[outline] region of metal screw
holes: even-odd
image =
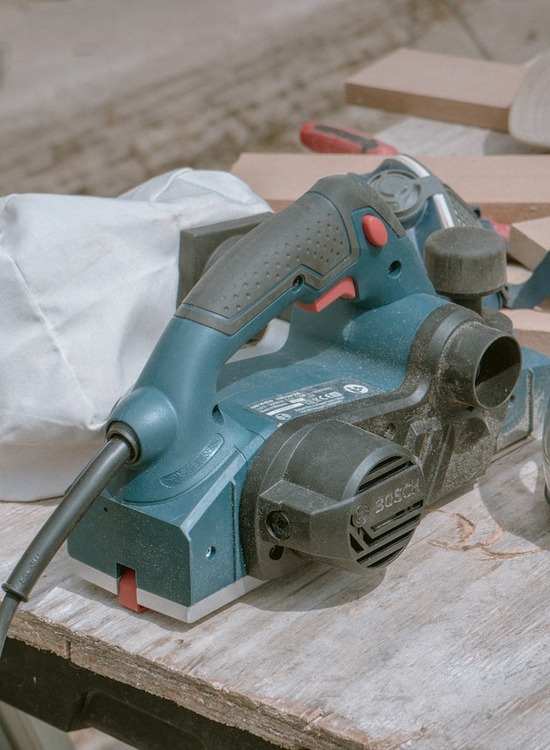
[[[273,511],[268,516],[266,520],[269,530],[277,539],[284,540],[289,538],[291,534],[291,525],[287,516],[281,511]]]

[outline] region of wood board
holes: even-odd
[[[550,357],[550,312],[546,309],[527,309],[505,310],[505,314],[512,322],[517,340],[521,345],[537,351]]]
[[[485,215],[499,222],[512,223],[550,215],[550,155],[530,155],[462,156],[417,156],[418,160],[458,193],[466,202],[479,206]],[[321,177],[333,174],[372,172],[382,161],[384,157],[365,155],[243,153],[232,168],[232,172],[244,180],[276,210],[283,208],[309,189]]]
[[[510,133],[520,142],[530,144],[547,151],[550,147],[550,128],[549,124],[550,112],[549,84],[550,78],[550,53],[546,51],[535,58],[528,67],[527,72],[511,107],[508,124]]]
[[[550,248],[550,216],[512,224],[510,234],[509,254],[515,259],[531,270],[535,268],[545,256]]]
[[[345,88],[348,104],[358,105],[470,125],[506,132],[508,128],[508,115],[527,70],[520,65],[468,58],[424,51],[405,47],[397,50],[371,64],[348,79]]]

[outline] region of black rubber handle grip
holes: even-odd
[[[306,295],[326,288],[329,283],[355,264],[360,252],[357,234],[350,217],[355,210],[370,207],[377,211],[400,237],[404,234],[402,227],[374,189],[357,175],[327,177],[317,182],[314,187],[295,202],[247,234],[202,276],[177,311],[177,316],[189,319],[231,335],[236,333],[279,299],[283,297],[281,310],[288,302],[287,293],[302,285]],[[278,313],[274,308],[272,318]]]

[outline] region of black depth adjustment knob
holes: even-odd
[[[426,242],[424,254],[424,261],[429,276],[437,292],[464,306],[481,314],[482,297],[497,292],[506,285],[506,251],[504,239],[490,229],[467,227],[453,227],[439,230],[430,235]]]

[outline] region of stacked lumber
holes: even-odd
[[[346,97],[349,104],[372,107],[409,115],[402,128],[427,133],[427,139],[417,138],[418,151],[413,155],[469,203],[478,206],[485,217],[510,226],[509,257],[521,266],[510,265],[510,284],[529,275],[550,248],[550,154],[527,152],[508,135],[501,141],[503,153],[466,155],[462,149],[445,155],[430,154],[430,130],[419,117],[460,124],[465,131],[474,133],[478,143],[484,144],[498,132],[507,133],[510,115],[528,71],[527,66],[457,57],[404,48],[390,53],[352,76],[346,83]],[[361,154],[286,154],[244,153],[235,164],[232,171],[246,181],[277,211],[295,200],[321,177],[339,173],[368,173],[373,171],[385,157]],[[507,311],[521,343],[550,355],[550,304],[533,309]],[[392,143],[386,131],[375,135],[381,140]]]
[[[421,156],[415,157],[460,195],[467,202],[480,207],[485,215],[499,222],[520,222],[550,215],[550,155],[496,155],[492,156]],[[360,174],[372,172],[386,157],[360,154],[291,154],[243,153],[233,166],[232,171],[244,180],[277,211],[295,200],[319,178],[332,174],[355,172]]]

